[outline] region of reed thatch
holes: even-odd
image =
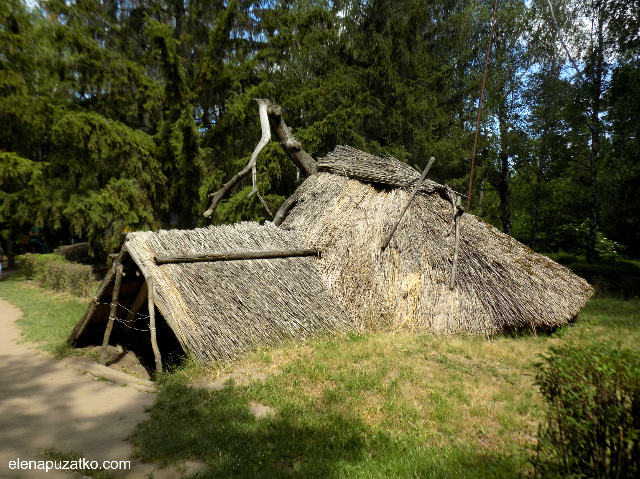
[[[117,316],[122,320],[131,306],[144,278],[153,277],[156,308],[170,327],[182,347],[203,364],[232,358],[254,346],[265,345],[291,338],[301,340],[320,333],[343,330],[349,326],[337,303],[326,292],[315,266],[317,257],[302,257],[168,264],[156,265],[155,256],[186,255],[299,249],[302,243],[295,232],[286,231],[269,224],[246,223],[197,229],[129,233],[119,259],[126,268]],[[103,304],[110,300],[110,291],[107,287],[94,313],[78,325],[69,339],[71,345],[82,343],[82,336],[92,330],[104,331],[109,309]]]
[[[295,193],[295,204],[281,226],[297,232],[305,240],[305,246],[319,248],[323,253],[317,265],[324,283],[357,328],[480,334],[491,335],[507,330],[523,328],[550,328],[562,325],[575,316],[594,292],[588,283],[557,263],[537,253],[473,215],[463,214],[460,220],[460,246],[455,287],[449,289],[455,236],[452,232],[452,221],[455,210],[454,192],[448,187],[427,180],[421,187],[394,235],[388,248],[382,251],[381,244],[405,205],[420,174],[393,158],[378,158],[348,147],[340,147],[317,163],[319,173],[308,178]]]

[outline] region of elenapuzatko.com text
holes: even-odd
[[[84,458],[73,460],[21,460],[18,458],[9,462],[9,468],[12,470],[42,470],[47,472],[51,470],[69,470],[73,471],[92,470],[97,470],[101,468],[105,470],[126,470],[130,469],[130,461],[111,461],[107,460],[103,461],[101,465],[98,461],[90,461]]]

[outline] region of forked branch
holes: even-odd
[[[256,165],[258,156],[271,139],[270,127],[267,110],[270,104],[269,100],[257,99],[258,104],[262,135],[260,140],[253,152],[249,162],[243,169],[236,174],[216,192],[208,195],[213,198],[210,208],[204,214],[205,217],[211,217],[221,199],[241,180],[251,171],[252,176],[252,190],[248,197],[257,194],[263,205],[271,215],[271,212],[257,189],[257,172]]]
[[[248,197],[256,194],[267,211],[272,215],[265,201],[258,191],[257,182],[256,160],[261,151],[271,139],[271,130],[289,157],[303,173],[309,176],[317,172],[316,161],[302,149],[299,141],[294,138],[289,128],[282,117],[282,108],[265,99],[255,99],[258,103],[262,134],[261,139],[254,151],[249,162],[246,167],[237,173],[216,192],[208,195],[213,198],[210,208],[204,213],[204,217],[210,217],[223,197],[250,172],[252,173],[252,190]]]

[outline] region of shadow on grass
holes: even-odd
[[[132,438],[142,459],[163,463],[179,463],[189,460],[199,460],[207,463],[209,469],[199,477],[251,478],[304,477],[332,478],[337,477],[519,477],[522,466],[522,458],[501,457],[455,448],[441,449],[433,448],[416,438],[396,437],[373,429],[359,418],[320,412],[311,404],[306,407],[285,405],[272,417],[256,419],[249,410],[247,398],[243,396],[242,390],[231,386],[219,391],[209,391],[175,383],[165,385],[160,392],[149,419],[139,425]]]

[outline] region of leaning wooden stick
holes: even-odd
[[[427,174],[435,160],[435,158],[431,157],[428,163],[423,172],[421,177],[415,187],[413,192],[393,227],[388,235],[384,241],[383,241],[381,249],[384,251],[388,246],[403,217],[413,200],[418,190],[426,178]]]
[[[107,346],[116,316],[118,301],[119,290],[120,288],[123,270],[122,264],[118,264],[116,267],[116,276],[111,305],[110,313],[108,323],[104,335],[100,357],[100,365],[106,365]]]
[[[456,204],[457,210],[456,214],[454,218],[455,226],[455,234],[454,253],[452,265],[452,269],[450,281],[450,289],[453,290],[455,286],[456,282],[457,270],[457,266],[459,249],[460,227],[460,220],[464,210],[461,206],[461,198],[459,195],[456,200]]]
[[[75,327],[67,341],[67,344],[72,347],[76,347],[77,339],[81,334],[86,326],[90,321],[95,310],[106,288],[109,284],[115,273],[113,266],[105,276],[91,302],[89,307],[80,321]]]
[[[164,256],[156,256],[155,259],[157,265],[175,263],[206,262],[243,260],[266,259],[295,257],[306,256],[319,256],[320,250],[316,249],[301,249],[299,250],[286,250],[243,252],[237,252],[214,254],[184,255]]]
[[[155,359],[156,373],[162,373],[162,364],[161,357],[157,341],[155,314],[155,288],[152,275],[147,279],[148,285],[148,304],[150,325],[149,325],[152,347]]]
[[[147,299],[148,289],[147,283],[143,282],[140,290],[130,309],[127,314],[125,319],[125,323],[129,324],[133,322],[137,313],[143,305],[145,300]]]

